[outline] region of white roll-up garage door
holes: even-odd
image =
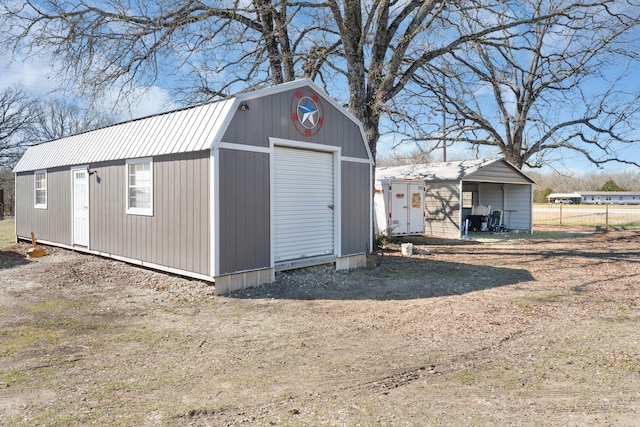
[[[275,147],[274,160],[274,260],[277,262],[330,254],[334,254],[334,154],[330,153],[283,147]]]

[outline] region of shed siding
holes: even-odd
[[[72,208],[71,193],[72,189],[70,171],[62,169],[49,169],[47,173],[47,209],[34,209],[35,194],[34,173],[30,172],[16,174],[16,233],[19,238],[30,239],[30,234],[33,230],[37,239],[71,245]]]
[[[459,191],[459,184],[456,180],[451,182],[426,183],[425,208],[425,234],[434,235],[451,238],[456,238],[460,237],[460,215],[461,203]]]
[[[372,235],[368,225],[370,220],[371,200],[371,179],[370,164],[347,162],[342,162],[341,169],[342,190],[341,201],[342,216],[341,221],[341,252],[342,256],[369,252]]]
[[[503,186],[500,184],[478,183],[479,197],[479,204],[484,205],[490,205],[492,210],[504,210],[504,195]]]
[[[532,227],[532,194],[533,186],[529,185],[507,185],[505,188],[508,205],[505,209],[512,211],[510,212],[505,212],[505,223],[510,229],[531,231]]]
[[[269,154],[225,149],[224,149],[219,149],[219,239],[220,243],[219,266],[219,274],[226,274],[270,267],[271,258],[270,247],[270,181]]]
[[[468,181],[489,182],[501,183],[522,184],[529,184],[532,182],[504,161],[498,161],[500,162],[495,162],[463,178]]]
[[[503,222],[509,229],[530,230],[532,226],[532,214],[531,210],[532,196],[532,185],[494,184],[480,183],[480,203],[484,205],[491,205],[492,210],[503,210]]]
[[[210,275],[209,225],[209,151],[161,156],[153,159],[153,216],[126,215],[126,168],[125,161],[102,163],[90,166],[98,173],[90,178],[90,248],[97,251],[201,274]]]
[[[362,135],[358,126],[329,102],[323,99],[321,101],[323,108],[323,125],[316,135],[307,137],[300,134],[294,125],[291,116],[291,101],[298,89],[294,89],[255,99],[247,100],[249,110],[236,112],[221,141],[256,146],[265,148],[269,147],[269,137],[279,138],[342,147],[342,156],[368,159],[366,147],[362,142]]]

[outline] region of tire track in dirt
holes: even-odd
[[[313,393],[312,400],[317,406],[318,402],[335,400],[337,394],[342,399],[374,395],[388,395],[392,391],[412,384],[419,380],[433,376],[450,374],[472,363],[476,368],[480,364],[487,364],[493,361],[487,354],[496,351],[507,342],[511,342],[524,334],[525,330],[520,330],[502,338],[497,342],[483,346],[473,351],[460,354],[446,363],[438,365],[427,365],[398,370],[390,375],[365,381],[358,381],[354,384],[335,388],[336,381],[324,381],[324,392]],[[194,426],[207,425],[212,422],[216,425],[231,425],[256,422],[274,414],[285,412],[296,415],[300,412],[300,408],[304,408],[309,396],[290,396],[284,399],[276,400],[264,404],[232,407],[221,410],[206,408],[193,409],[174,418],[181,425],[190,425]],[[350,380],[341,381],[337,382],[350,382]]]

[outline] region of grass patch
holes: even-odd
[[[70,313],[70,311],[74,306],[79,304],[70,300],[64,299],[57,299],[55,300],[49,300],[36,303],[25,307],[28,312],[39,315],[53,313]]]
[[[25,382],[25,375],[21,370],[13,369],[6,372],[0,372],[0,383],[5,387],[10,387],[16,385],[20,385]]]
[[[4,220],[0,222],[0,249],[2,249],[14,245],[16,242],[14,220]]]
[[[54,359],[49,361],[44,362],[40,365],[33,365],[20,369],[12,369],[5,372],[0,372],[0,387],[12,390],[41,389],[48,389],[53,388],[59,383],[60,379],[59,368],[65,362],[60,362]]]
[[[33,354],[47,354],[52,357],[63,351],[60,346],[74,344],[75,337],[82,337],[83,344],[90,340],[102,341],[114,331],[108,319],[90,316],[86,311],[80,310],[81,303],[77,301],[64,299],[53,299],[23,306],[24,313],[28,314],[25,320],[12,325],[0,326],[0,357],[8,357],[17,358]],[[93,338],[93,334],[99,335]]]
[[[116,343],[136,343],[150,349],[160,348],[165,340],[165,336],[163,334],[149,330],[143,327],[144,328],[130,328],[113,337]]]
[[[0,356],[15,356],[29,352],[36,349],[50,349],[60,344],[62,332],[61,330],[42,329],[36,326],[28,325],[18,325],[20,326],[8,327],[0,329],[0,338],[2,338],[0,346]]]

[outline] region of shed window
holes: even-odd
[[[473,208],[474,204],[474,200],[478,197],[476,196],[475,196],[474,192],[469,192],[463,191],[462,196],[462,207],[465,208]]]
[[[145,159],[127,160],[127,214],[153,216],[153,164],[151,159]]]
[[[47,209],[47,175],[46,171],[35,171],[35,208],[42,209]]]

